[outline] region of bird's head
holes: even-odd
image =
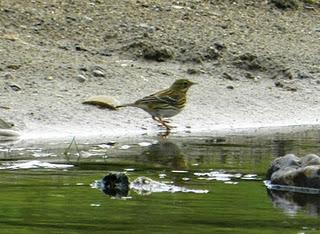
[[[198,84],[187,79],[179,79],[177,80],[172,84],[170,88],[173,90],[186,92],[192,85],[196,84]]]

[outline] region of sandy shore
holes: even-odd
[[[13,5],[8,0],[0,3],[1,17],[0,57],[2,61],[0,65],[1,87],[1,118],[13,123],[24,139],[82,137],[86,138],[103,136],[118,137],[149,135],[157,135],[159,128],[147,113],[133,107],[117,111],[104,110],[82,104],[83,100],[92,95],[109,95],[124,103],[132,101],[167,87],[177,78],[187,78],[200,84],[190,89],[188,104],[182,113],[172,118],[172,125],[177,126],[173,134],[188,134],[234,132],[250,129],[292,126],[314,127],[319,124],[320,108],[318,95],[320,87],[319,53],[320,49],[319,36],[320,16],[318,7],[283,10],[259,1],[235,1],[235,4],[219,3],[211,4],[206,1],[200,1],[195,5],[190,0],[181,5],[167,1],[157,1],[153,4],[134,1],[121,4],[116,1],[112,4],[101,3],[76,3],[72,5],[56,3],[51,5],[51,14],[46,3],[17,3]],[[80,12],[67,11],[73,8]]]

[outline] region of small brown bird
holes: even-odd
[[[169,118],[176,115],[182,111],[186,103],[186,94],[189,88],[196,83],[193,82],[186,79],[177,79],[169,88],[150,95],[138,100],[133,103],[126,104],[118,106],[115,108],[128,107],[136,107],[141,109],[149,113],[155,121],[159,122],[163,126],[169,131],[172,127],[167,124],[169,122],[162,118]]]

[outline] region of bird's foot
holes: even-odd
[[[159,132],[158,136],[162,138],[163,139],[169,138],[167,137],[170,135],[171,131],[170,129],[166,129],[165,132],[161,131]]]

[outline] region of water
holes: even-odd
[[[272,159],[287,153],[293,153],[300,156],[310,153],[319,153],[320,132],[315,130],[290,134],[275,133],[257,136],[240,134],[219,137],[203,136],[192,136],[178,137],[173,135],[164,140],[153,137],[146,137],[134,139],[122,139],[115,142],[103,139],[92,142],[79,141],[70,145],[72,139],[62,143],[50,142],[46,144],[31,144],[27,142],[2,142],[0,149],[0,233],[149,233],[320,233],[320,199],[318,195],[289,194],[267,190],[263,182],[265,173]],[[171,190],[144,192],[131,188],[126,196],[110,197],[92,185],[110,172],[126,172],[130,181],[145,177],[170,187],[188,189],[175,192]]]

